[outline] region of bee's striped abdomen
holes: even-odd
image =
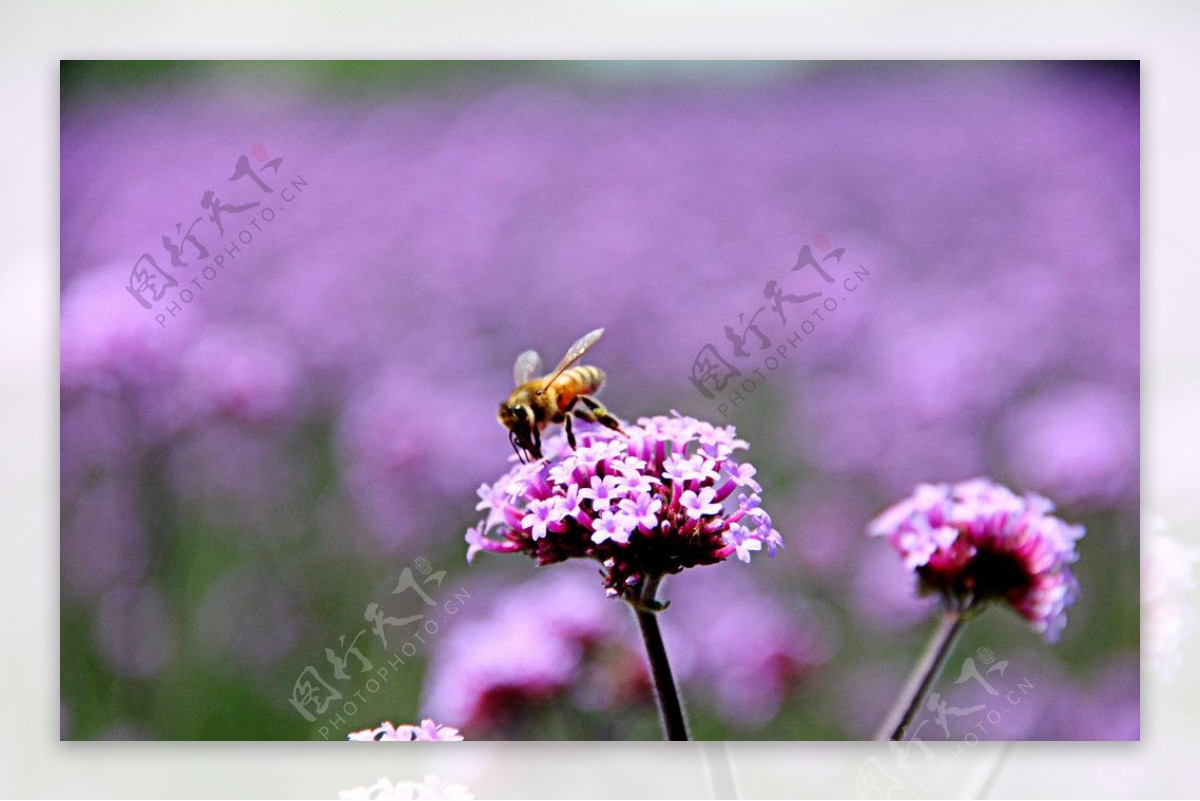
[[[562,373],[555,383],[559,391],[572,396],[594,394],[602,385],[605,378],[604,372],[599,368],[588,365],[581,365],[570,368]]]

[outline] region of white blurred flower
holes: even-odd
[[[388,778],[380,778],[376,783],[339,792],[338,799],[399,799],[403,801],[414,801],[426,799],[439,799],[467,801],[474,798],[466,786],[447,782],[434,775],[428,775],[420,782],[401,782],[393,784]]]
[[[457,728],[441,725],[428,718],[415,725],[407,724],[396,726],[389,721],[383,722],[380,726],[351,733],[346,738],[351,741],[460,741],[464,739]]]
[[[1165,682],[1171,679],[1182,662],[1181,645],[1193,631],[1195,614],[1189,595],[1196,585],[1195,563],[1200,560],[1200,548],[1185,544],[1167,533],[1167,522],[1159,515],[1149,515],[1142,528],[1150,532],[1145,560],[1142,565],[1141,598],[1143,625],[1143,661],[1160,680]]]

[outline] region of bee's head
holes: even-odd
[[[499,420],[509,432],[511,444],[523,461],[527,461],[529,456],[536,458],[541,456],[532,410],[528,405],[506,401],[500,404],[498,415]]]
[[[501,423],[510,430],[524,429],[529,427],[531,419],[528,408],[522,404],[513,403],[505,401],[500,404],[498,416]]]

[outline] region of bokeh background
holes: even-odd
[[[518,351],[536,346],[550,361],[585,329],[608,328],[592,359],[611,374],[604,401],[625,418],[674,410],[739,427],[787,547],[777,558],[696,569],[668,583],[667,637],[697,737],[864,739],[883,716],[927,636],[933,615],[886,544],[863,537],[865,522],[919,482],[985,475],[1056,499],[1065,518],[1088,526],[1076,571],[1083,589],[1062,642],[1050,648],[1007,611],[986,614],[959,645],[963,656],[989,649],[1031,687],[1029,703],[1005,708],[985,738],[1126,739],[1138,737],[1139,94],[1137,65],[1074,63],[62,63],[61,262],[62,736],[67,739],[337,739],[351,729],[433,715],[478,739],[657,738],[629,612],[602,597],[595,570],[484,554],[468,569],[462,531],[476,520],[475,487],[500,475],[511,451],[494,415]],[[820,256],[825,238],[844,255],[824,265],[840,279],[860,267],[870,277],[726,417],[688,381],[698,352],[711,343],[738,365],[724,330],[763,306],[766,281],[798,294],[824,289],[812,270],[790,271],[805,244]],[[447,572],[432,599],[470,598],[373,693],[353,657],[340,681],[327,660],[362,630],[368,603],[404,617],[412,598],[391,594],[404,567]],[[209,282],[191,244],[177,269],[159,242],[202,215],[206,190],[232,205],[268,200],[250,177],[228,181],[242,155],[267,185],[278,214]],[[143,251],[195,293],[163,327],[123,287]],[[297,676],[312,666],[357,706],[329,731],[331,714],[309,721],[290,704]],[[375,668],[395,657],[370,632],[357,642]],[[983,703],[967,684],[942,690],[961,709]],[[226,245],[206,218],[193,231],[213,254]],[[979,712],[950,720],[949,739],[977,730]],[[757,320],[776,345],[787,331],[768,308]],[[246,228],[253,212],[225,214],[226,238]]]

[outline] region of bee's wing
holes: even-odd
[[[513,369],[513,374],[515,386],[519,387],[533,379],[542,369],[542,361],[538,353],[533,350],[526,350],[518,356]]]
[[[556,367],[552,376],[547,380],[545,385],[549,386],[559,375],[582,357],[604,333],[604,328],[599,328],[588,333],[579,338],[568,350]]]

